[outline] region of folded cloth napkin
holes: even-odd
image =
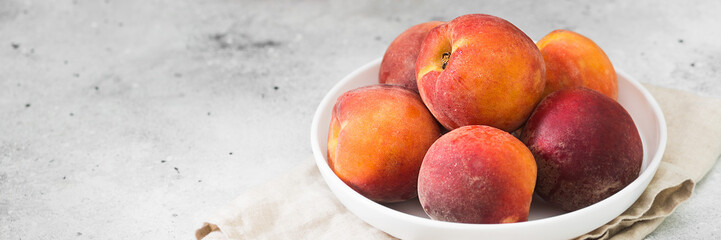
[[[393,237],[367,224],[351,213],[338,201],[324,182],[312,159],[308,159],[289,173],[249,191],[234,200],[206,221],[196,232],[196,238],[206,240],[221,239],[393,239]],[[646,87],[659,103],[666,118],[668,130],[668,140],[666,150],[656,175],[640,198],[625,212],[605,225],[577,239],[641,239],[652,231],[684,201],[690,197],[696,182],[700,181],[713,166],[721,152],[721,99],[706,98],[685,92],[646,85]]]

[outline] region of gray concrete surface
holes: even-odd
[[[606,50],[616,67],[646,83],[690,91],[701,95],[721,97],[721,2],[717,1],[515,1],[436,1],[421,3],[414,1],[300,1],[78,0],[44,1],[0,0],[0,239],[190,239],[204,217],[249,188],[281,174],[311,156],[308,133],[313,112],[325,92],[342,77],[359,66],[381,56],[392,39],[410,25],[430,20],[449,20],[465,13],[487,13],[505,18],[536,39],[557,28],[572,29],[593,39]],[[721,235],[721,213],[716,206],[720,195],[721,169],[718,164],[698,187],[694,196],[647,239],[716,239]]]

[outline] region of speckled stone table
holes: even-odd
[[[76,0],[42,1],[4,0],[0,2],[0,239],[190,239],[208,213],[250,188],[275,177],[310,158],[309,127],[316,105],[333,84],[357,67],[381,56],[392,39],[407,27],[428,20],[448,20],[466,13],[488,13],[508,19],[535,40],[555,29],[566,28],[587,35],[605,49],[615,66],[642,82],[694,92],[701,95],[721,97],[721,1],[615,1],[611,2],[487,1],[432,2],[398,1],[300,1]],[[668,218],[648,239],[716,239],[721,237],[721,214],[716,203],[721,194],[721,168],[717,165],[698,186],[693,197]]]

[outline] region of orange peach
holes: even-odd
[[[458,128],[447,133],[438,139],[429,149],[422,164],[418,181],[418,196],[423,209],[432,219],[455,222],[470,223],[507,223],[527,221],[536,179],[536,164],[530,150],[520,141],[507,132],[488,126],[472,125]]]
[[[420,95],[431,112],[442,125],[449,130],[468,125],[487,125],[507,131],[513,131],[521,126],[541,99],[545,83],[546,71],[542,56],[533,41],[523,32],[508,21],[494,16],[481,14],[469,14],[454,19],[431,30],[424,41],[416,64],[417,82]]]
[[[421,45],[428,32],[433,28],[443,23],[439,21],[432,21],[415,25],[409,28],[396,37],[391,43],[384,54],[380,67],[379,74],[379,83],[384,84],[389,84],[400,85],[416,92],[418,91],[416,80],[415,66],[418,55],[420,51]]]
[[[608,57],[600,47],[590,39],[580,34],[567,30],[555,30],[542,38],[537,44],[546,64],[546,86],[544,92],[544,97],[555,91],[571,87],[582,86],[600,92],[616,101],[618,94],[618,87],[616,73],[612,64]]]
[[[333,109],[328,138],[328,164],[338,177],[349,186],[369,199],[380,202],[396,202],[406,200],[417,196],[417,178],[421,163],[427,150],[440,135],[441,128],[416,93],[399,86],[389,85],[374,85],[348,91],[338,98]]]

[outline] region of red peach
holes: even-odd
[[[506,223],[527,221],[536,177],[536,165],[529,149],[509,133],[493,127],[477,125],[471,125],[458,128],[447,133],[438,139],[429,149],[422,164],[418,180],[418,196],[423,209],[432,219],[455,222],[470,223]]]
[[[619,191],[636,179],[639,175],[643,159],[643,147],[639,133],[630,115],[621,105],[612,99],[596,91],[580,87],[562,89],[552,93],[539,104],[525,125],[520,138],[531,150],[538,166],[538,177],[535,192],[543,199],[567,211],[573,211],[591,205],[604,199]]]
[[[391,43],[384,54],[380,67],[379,74],[379,83],[384,84],[389,84],[400,85],[416,92],[418,92],[415,69],[418,55],[420,51],[421,45],[428,32],[433,28],[443,23],[439,21],[432,21],[415,25],[409,28],[396,37]]]

